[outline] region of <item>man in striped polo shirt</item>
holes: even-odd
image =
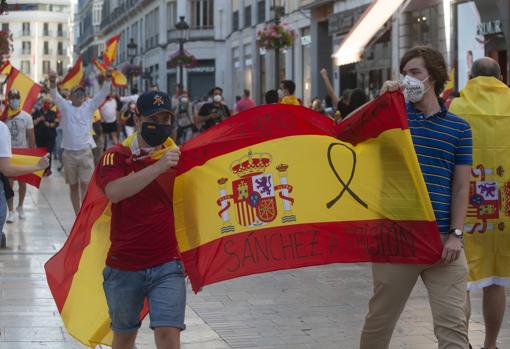
[[[448,79],[447,67],[442,54],[433,48],[425,46],[418,46],[405,53],[400,64],[400,70],[404,78],[403,82],[388,81],[384,83],[380,93],[402,89],[406,98],[409,126],[420,166],[426,183],[438,226],[444,245],[441,261],[433,265],[373,264],[374,294],[369,303],[369,308],[361,338],[360,349],[387,349],[396,323],[419,276],[421,277],[428,291],[434,326],[434,332],[438,340],[438,349],[465,349],[469,347],[465,312],[467,277],[467,264],[463,249],[462,234],[468,203],[469,183],[472,160],[472,142],[470,125],[464,120],[448,112],[439,97]]]

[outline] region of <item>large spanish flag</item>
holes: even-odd
[[[80,55],[77,60],[75,64],[68,72],[62,81],[58,86],[62,89],[66,89],[70,90],[74,87],[80,84],[84,76],[84,72],[82,56]]]
[[[11,65],[10,61],[6,61],[0,68],[0,74],[6,76],[6,89],[5,91],[6,101],[8,93],[11,89],[17,89],[20,93],[20,108],[14,115],[9,115],[10,108],[6,108],[0,118],[3,121],[10,117],[15,116],[21,110],[22,110],[30,114],[32,113],[32,108],[41,90],[41,86],[37,84],[27,76]]]
[[[123,73],[116,69],[114,69],[112,73],[112,85],[116,87],[126,87],[127,85],[127,79],[126,77]],[[108,66],[106,66],[102,63],[95,59],[93,61],[94,64],[102,74],[105,74],[106,70]]]
[[[106,67],[111,66],[114,61],[116,57],[116,53],[120,38],[121,34],[119,34],[112,37],[107,41],[104,53],[103,54],[103,61]]]
[[[181,160],[177,169],[173,190],[176,233],[184,262],[194,290],[198,291],[204,285],[249,274],[328,263],[370,261],[400,263],[433,263],[439,259],[442,247],[429,198],[413,147],[402,95],[396,93],[384,95],[364,107],[337,127],[329,118],[305,108],[286,105],[270,105],[251,109],[226,120],[183,146]],[[45,264],[47,280],[66,327],[71,335],[90,347],[100,343],[111,344],[110,320],[102,285],[102,273],[110,243],[110,204],[96,184],[96,173],[91,182],[82,208],[63,248]],[[101,161],[110,161],[108,155]]]
[[[465,229],[465,250],[469,268],[468,289],[472,290],[492,285],[510,285],[510,137],[510,89],[504,83],[493,77],[478,77],[468,81],[467,85],[461,92],[461,97],[454,99],[450,107],[450,111],[466,119],[471,125],[473,136],[473,164],[470,188],[470,197]]]
[[[184,263],[194,291],[198,292],[202,286],[244,275],[275,270],[338,262],[434,263],[440,255],[442,247],[425,183],[418,164],[409,129],[402,94],[392,93],[378,98],[335,127],[330,119],[305,108],[285,105],[265,106],[252,109],[226,121],[184,145],[174,188],[175,229]]]
[[[48,152],[46,148],[13,148],[12,151],[13,156],[10,160],[12,164],[20,166],[29,166],[36,165],[39,161],[41,157],[45,156]],[[14,179],[20,180],[37,188],[39,188],[43,174],[44,174],[44,170],[41,170],[30,174],[14,177]]]

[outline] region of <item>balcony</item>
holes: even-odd
[[[192,27],[189,31],[189,41],[214,40],[214,27]],[[179,33],[174,29],[167,29],[167,40],[170,44],[170,42],[177,42],[179,38]]]
[[[23,30],[19,32],[19,36],[20,36],[24,37],[31,36],[31,34],[30,30]]]
[[[31,49],[22,49],[22,55],[31,55]]]
[[[65,52],[62,48],[61,50],[57,50],[57,55],[60,56],[64,56],[65,54]]]
[[[63,31],[57,31],[57,37],[65,37],[67,36],[67,32]]]
[[[119,21],[123,19],[130,13],[135,10],[139,6],[150,2],[150,0],[127,0],[126,2],[115,8],[109,13],[106,17],[102,18],[100,25],[101,31],[108,27],[113,26]]]
[[[43,37],[51,37],[53,36],[53,32],[49,30],[43,30]]]
[[[44,49],[43,51],[43,55],[48,56],[48,55],[52,55],[53,51],[54,50],[48,49]]]

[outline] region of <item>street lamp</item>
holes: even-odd
[[[175,27],[177,31],[179,46],[179,55],[184,55],[184,43],[189,40],[189,26],[187,22],[185,21],[185,17],[180,15],[180,19],[178,23],[176,23]],[[181,63],[179,66],[179,83],[183,86],[184,86],[183,81],[183,66]]]
[[[133,87],[132,81],[133,77],[133,67],[134,59],[137,55],[137,44],[135,43],[133,38],[131,38],[129,43],[127,45],[127,52],[128,58],[130,62],[129,74],[128,76],[130,89],[131,88]]]
[[[280,0],[273,0],[272,5],[270,9],[274,12],[274,23],[279,26],[281,18],[285,13],[285,7],[281,5],[281,4]],[[279,87],[280,77],[280,50],[279,48],[275,48],[275,79],[276,89],[280,88]]]

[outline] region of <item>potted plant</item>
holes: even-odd
[[[287,23],[279,24],[272,23],[267,25],[261,30],[257,31],[257,46],[262,47],[266,49],[280,49],[287,48],[293,46],[297,34]]]

